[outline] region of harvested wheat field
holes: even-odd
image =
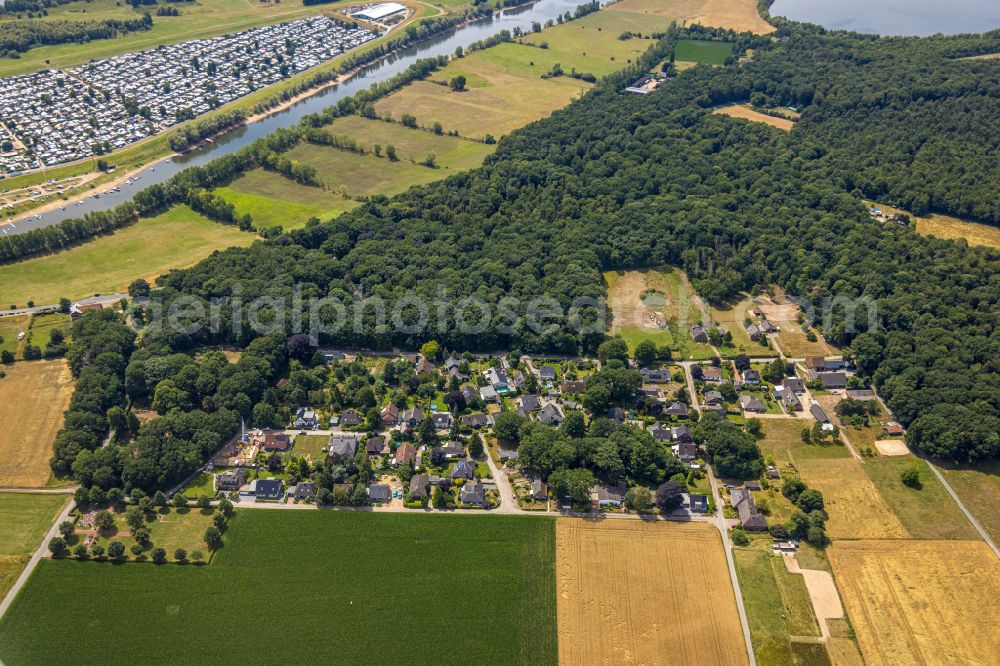
[[[705,524],[648,523],[636,521],[610,521],[613,525],[573,519],[558,519],[556,525],[557,608],[560,664],[746,664],[748,659],[720,535],[715,528]]]
[[[828,553],[850,618],[867,663],[873,666],[894,664],[957,664],[978,665],[995,664],[1000,643],[1000,607],[995,603],[1000,594],[1000,563],[984,542],[977,541],[858,541],[835,543]]]
[[[714,113],[766,124],[773,127],[787,131],[791,130],[794,125],[793,121],[789,119],[776,117],[759,112],[745,105],[735,104],[716,108]]]
[[[756,0],[708,0],[691,22],[713,27],[719,27],[733,30],[737,32],[749,31],[759,34],[767,34],[776,30],[760,16],[757,8],[758,4]]]
[[[907,538],[909,534],[856,460],[851,458],[799,460],[796,465],[802,478],[808,485],[822,491],[828,515],[827,530],[832,539],[884,539]]]
[[[73,387],[71,374],[65,360],[20,362],[6,368],[7,377],[0,379],[0,422],[5,426],[0,432],[0,487],[45,487],[50,477],[49,461],[55,436],[63,422],[63,413],[68,406]]]

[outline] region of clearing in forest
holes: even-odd
[[[916,216],[906,210],[867,200],[862,200],[866,207],[876,206],[886,215],[897,213],[909,216],[918,234],[951,240],[964,239],[971,245],[979,245],[1000,249],[1000,228],[994,226],[961,219],[953,216],[932,213],[921,216]]]
[[[646,269],[627,271],[609,271],[603,274],[608,287],[607,303],[612,312],[611,333],[623,336],[632,351],[641,341],[650,340],[659,346],[665,345],[679,351],[682,358],[707,359],[715,355],[710,345],[693,341],[690,332],[691,325],[707,322],[709,316],[703,303],[681,271],[668,267],[658,269]]]
[[[789,131],[794,127],[794,121],[787,118],[781,118],[758,111],[745,104],[732,104],[716,108],[714,113],[765,124],[782,130]]]
[[[815,329],[811,329],[816,339],[813,341],[809,339],[808,333],[802,330],[803,324],[799,323],[798,319],[801,312],[799,305],[788,299],[780,289],[775,288],[773,297],[762,297],[759,306],[769,321],[780,329],[776,336],[778,345],[786,357],[797,358],[808,356],[825,356],[836,353],[832,347],[824,340],[821,332]],[[858,316],[864,316],[863,312]]]
[[[747,657],[720,535],[714,527],[705,524],[647,523],[636,521],[608,521],[602,523],[560,518],[556,524],[556,585],[560,664],[609,663],[662,663],[666,654],[671,664],[747,664]]]
[[[45,487],[51,476],[49,462],[56,433],[63,425],[63,412],[67,409],[73,389],[73,380],[66,361],[56,360],[21,362],[5,367],[6,377],[0,380],[0,421],[4,426],[0,431],[0,487],[23,487],[32,488]]]
[[[997,646],[1000,641],[1000,606],[995,602],[1000,595],[1000,561],[982,541],[848,541],[835,543],[829,550],[829,556],[843,599],[866,661],[873,666],[904,664],[995,664]]]

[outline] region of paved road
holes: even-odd
[[[508,514],[519,513],[532,513],[521,510],[517,503],[513,489],[510,483],[505,470],[499,468],[494,462],[488,451],[486,455],[486,460],[492,476],[496,484],[500,498],[500,504],[498,508],[493,510],[496,513]]]

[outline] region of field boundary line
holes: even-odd
[[[982,538],[999,560],[1000,558],[1000,550],[980,523],[967,508],[936,465],[928,460],[924,460],[955,502],[960,509],[965,515]]]

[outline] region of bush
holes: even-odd
[[[66,550],[67,545],[65,540],[61,537],[55,537],[50,540],[48,547],[53,556],[61,556]]]
[[[769,532],[773,539],[781,541],[789,540],[789,533],[787,527],[781,524],[773,524],[768,527]]]
[[[922,489],[922,484],[920,476],[920,470],[918,466],[914,465],[901,471],[900,476],[901,482],[905,485],[911,488],[918,489]]]
[[[187,559],[187,553],[185,549],[181,548],[177,548],[174,552],[174,557],[175,561],[180,562],[185,562]]]
[[[160,547],[155,547],[151,552],[151,556],[154,563],[158,564],[162,564],[166,562],[167,558],[167,554],[164,548]]]
[[[731,537],[734,545],[742,547],[748,546],[750,543],[749,537],[743,529],[739,528],[734,528],[731,533]]]
[[[118,541],[113,541],[108,545],[107,552],[108,557],[112,559],[119,559],[125,555],[125,548],[124,544]]]
[[[79,559],[83,560],[88,558],[88,551],[87,546],[81,543],[74,547],[73,551],[73,555]]]

